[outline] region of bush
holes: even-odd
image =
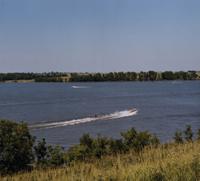
[[[110,148],[110,153],[113,154],[122,153],[126,151],[126,148],[124,144],[122,139],[118,139],[116,140],[110,139],[110,144],[109,142]]]
[[[190,125],[187,125],[185,131],[184,132],[185,136],[185,140],[188,141],[192,141],[193,135],[192,129]]]
[[[159,139],[154,135],[153,135],[146,131],[142,132],[138,132],[133,128],[131,128],[131,129],[125,132],[122,132],[121,134],[124,140],[125,147],[128,149],[134,149],[136,151],[141,151],[145,146],[154,145],[156,145],[155,146],[159,144]]]
[[[88,134],[84,134],[80,139],[80,144],[72,147],[67,151],[67,162],[70,162],[76,160],[86,160],[92,157],[99,158],[100,158],[105,155],[109,155],[121,153],[124,153],[132,149],[139,152],[140,151],[146,146],[147,146],[151,145],[156,146],[160,143],[158,138],[154,135],[153,135],[146,131],[142,132],[138,132],[133,128],[132,128],[126,132],[121,133],[123,139],[115,139],[104,137],[98,135],[97,138],[93,138]]]
[[[200,129],[198,129],[197,134],[197,140],[200,141]]]
[[[17,123],[5,120],[0,120],[0,173],[3,174],[17,171],[28,168],[28,167],[32,162],[34,157],[32,148],[34,143],[34,139],[30,134],[27,125],[23,123]]]
[[[62,147],[58,146],[52,147],[54,146],[47,145],[45,139],[41,140],[43,141],[38,141],[38,144],[34,146],[36,160],[36,164],[40,167],[44,167],[49,166],[54,167],[59,166],[64,164],[64,156],[65,158],[64,149]]]
[[[175,133],[174,138],[173,138],[175,142],[175,143],[180,144],[182,144],[184,142],[182,136],[182,132],[177,130]]]
[[[93,146],[93,138],[90,138],[92,137],[88,134],[83,134],[83,135],[80,139],[80,144],[86,147],[86,148],[89,152],[92,148]]]
[[[80,160],[84,160],[88,157],[88,153],[86,147],[83,145],[76,145],[71,147],[70,147],[67,152],[66,158],[66,162],[69,163],[73,161]]]
[[[94,144],[94,139],[88,134],[83,134],[83,135],[80,139],[80,144],[78,145],[76,145],[70,148],[69,149],[67,153],[67,161],[69,162],[73,160],[84,160],[92,156],[93,156]]]
[[[52,147],[54,146],[49,146],[48,148],[48,152],[49,156],[48,163],[50,166],[55,167],[60,166],[64,164],[64,156],[65,158],[64,148],[61,148],[63,147],[56,145],[58,146]]]
[[[123,136],[124,142],[129,148],[132,144],[133,147],[133,145],[136,140],[137,135],[137,131],[133,128],[131,128],[131,129],[125,132],[122,132],[121,134],[122,138]]]
[[[153,146],[158,146],[160,143],[160,141],[158,137],[154,134],[152,135],[151,136],[151,141],[150,141]]]
[[[34,146],[34,148],[36,160],[37,165],[43,166],[47,164],[48,160],[48,150],[45,139],[42,139],[42,141],[38,141],[37,145]]]
[[[89,158],[93,157],[100,158],[104,155],[106,155],[112,153],[113,153],[111,149],[114,149],[114,145],[115,140],[111,139],[109,139],[106,137],[102,137],[99,135],[98,134],[97,138],[93,138],[88,134],[84,134],[80,139],[80,144],[78,145],[76,145],[70,148],[67,153],[67,158],[68,162],[72,161],[73,160],[86,160]],[[111,145],[112,142],[112,147]],[[117,151],[116,149],[115,151]]]
[[[98,158],[100,158],[104,155],[108,154],[109,152],[109,147],[110,147],[108,138],[104,137],[101,137],[99,134],[98,136],[95,140],[94,138],[93,149],[93,155]]]

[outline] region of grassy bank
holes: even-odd
[[[106,156],[99,159],[93,159],[88,162],[78,161],[80,162],[74,162],[69,166],[61,168],[54,169],[40,170],[34,170],[30,172],[0,178],[0,180],[5,181],[51,181],[82,180],[86,181],[101,180],[123,180],[160,181],[164,180],[175,181],[191,181],[200,180],[200,143],[196,141],[182,144],[160,145],[158,148],[145,148],[142,152],[138,154],[132,151],[125,154],[121,154],[114,156]]]

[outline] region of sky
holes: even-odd
[[[152,70],[159,71],[170,70],[174,71],[181,70],[200,70],[200,0],[0,0],[0,72],[47,72],[51,71],[72,72],[99,72],[122,71],[145,71]]]

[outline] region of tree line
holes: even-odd
[[[154,71],[149,71],[145,72],[141,71],[142,72],[120,72],[98,73],[66,73],[60,72],[38,73],[0,73],[0,82],[10,81],[27,80],[32,80],[36,82],[88,82],[93,81],[91,82],[106,81],[147,81],[168,80],[195,80],[200,79],[199,73],[196,71],[179,71],[175,72],[171,71],[158,72]]]
[[[62,77],[65,77],[69,75],[67,73],[57,72],[49,72],[47,73],[0,73],[0,82],[10,81],[27,80],[34,80],[36,82],[62,82]]]
[[[26,171],[35,168],[47,168],[62,166],[66,166],[71,164],[75,161],[90,161],[93,159],[98,159],[103,156],[121,154],[126,153],[133,150],[136,154],[140,154],[143,149],[147,147],[156,147],[160,145],[165,148],[170,143],[161,144],[157,136],[146,131],[138,131],[133,128],[121,133],[121,138],[117,139],[110,138],[99,135],[97,137],[93,137],[88,134],[84,134],[80,139],[80,142],[66,150],[62,147],[58,145],[54,146],[48,145],[44,139],[37,141],[35,137],[31,135],[27,126],[25,123],[18,123],[11,121],[4,120],[0,120],[0,175],[11,174],[20,171]],[[183,132],[179,130],[175,134],[173,138],[175,141],[170,144],[182,144],[185,142],[191,142],[195,140],[200,140],[200,129],[199,129],[195,138],[191,126],[188,125]]]
[[[199,78],[197,72],[195,71],[186,71],[188,72],[180,71],[176,72],[168,71],[160,72],[150,71],[146,72],[140,71],[142,72],[120,72],[100,73],[87,73],[83,74],[75,73],[71,73],[69,81],[74,82],[85,82],[92,81],[96,82],[101,81],[148,81],[167,80],[195,80]]]

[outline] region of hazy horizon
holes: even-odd
[[[200,1],[196,0],[170,0],[166,1],[154,0],[150,1],[146,0],[126,0],[122,1],[118,0],[87,0],[83,1],[79,0],[17,0],[0,0],[0,72],[34,72],[38,73],[45,72],[89,72],[144,71],[154,70],[155,71],[167,71],[165,70],[177,71],[200,70],[200,53],[199,49],[200,45]]]

